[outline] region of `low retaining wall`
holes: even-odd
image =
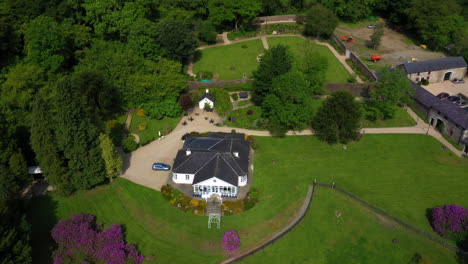
[[[257,17],[253,23],[256,24],[264,24],[280,22],[288,22],[295,23],[298,19],[300,20],[305,15],[282,15],[278,16],[269,16]]]
[[[371,88],[376,84],[374,83],[326,83],[325,85],[327,94],[330,94],[340,90],[344,90],[349,92],[353,94],[355,96],[365,97],[369,97]]]
[[[253,82],[253,79],[239,79],[235,80],[215,81],[210,82],[206,82],[188,81],[187,84],[190,91],[197,90],[200,88],[223,88],[227,85],[233,85],[240,84],[249,83]]]

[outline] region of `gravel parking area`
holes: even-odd
[[[423,86],[424,88],[430,92],[435,95],[437,95],[443,92],[445,92],[451,95],[463,94],[466,97],[468,97],[468,78],[465,78],[465,83],[461,84],[455,84],[450,81],[446,81],[438,83],[431,83],[427,86]]]

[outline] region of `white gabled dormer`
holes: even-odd
[[[243,175],[245,176],[239,176],[238,179],[238,185],[241,186],[245,186],[247,183],[247,175]]]

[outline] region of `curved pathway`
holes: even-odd
[[[173,131],[160,140],[156,140],[142,147],[131,153],[124,155],[124,173],[121,177],[128,179],[136,183],[159,191],[163,185],[167,184],[169,173],[160,171],[152,171],[151,166],[153,162],[163,162],[169,164],[173,164],[177,152],[183,145],[181,138],[185,133],[189,133],[193,131],[200,132],[225,132],[230,133],[233,129],[237,132],[255,136],[272,136],[268,131],[262,131],[228,127],[218,127],[214,125],[222,120],[219,116],[212,112],[205,112],[197,108],[191,115],[194,119],[193,121],[188,121],[188,117],[184,117]],[[418,124],[412,127],[367,128],[362,128],[361,133],[366,134],[426,134],[432,136],[438,140],[446,147],[459,156],[464,154],[444,139],[440,133],[421,120],[410,108],[406,108],[408,112]],[[300,131],[288,131],[287,136],[314,135],[313,131],[307,129]],[[187,122],[187,125],[182,125],[183,121]],[[213,119],[214,123],[208,122]]]

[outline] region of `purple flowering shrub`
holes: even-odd
[[[463,207],[459,205],[443,205],[445,206],[436,207],[432,209],[432,225],[435,231],[444,237],[450,237],[454,239],[459,240],[465,238],[468,234],[468,209]]]
[[[223,235],[222,242],[222,246],[227,254],[232,254],[239,249],[240,245],[240,238],[235,230],[229,230]]]
[[[136,249],[134,245],[126,244],[122,230],[119,225],[114,225],[104,230],[102,223],[97,226],[95,216],[87,214],[77,214],[68,219],[61,219],[55,226],[52,231],[52,237],[58,245],[58,249],[53,253],[54,264],[70,263],[79,260],[83,263],[128,264],[139,264],[143,262],[144,258]]]

